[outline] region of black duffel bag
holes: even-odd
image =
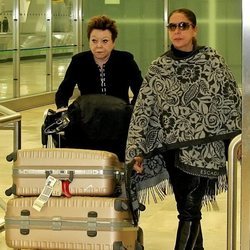
[[[119,157],[120,161],[124,161],[127,136],[133,106],[128,104],[121,99],[111,96],[97,94],[99,95],[84,95],[80,96],[69,106],[67,111],[61,113],[60,117],[58,119],[58,113],[53,114],[55,118],[53,122],[53,117],[49,118],[49,125],[45,119],[44,134],[52,134],[59,133],[62,129],[64,132],[60,143],[60,147],[89,149],[102,150],[113,152]],[[53,136],[54,140],[56,140],[57,136]]]

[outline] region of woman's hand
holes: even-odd
[[[56,111],[56,113],[63,112],[67,111],[68,109],[68,107],[60,107],[62,108],[58,108]]]
[[[134,162],[133,169],[137,172],[135,173],[139,173],[139,174],[143,172],[143,166],[142,164],[143,158],[139,156],[135,157],[134,158],[135,164]]]

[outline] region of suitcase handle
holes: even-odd
[[[87,235],[90,237],[96,237],[97,235],[97,219],[98,215],[96,211],[89,211],[88,213],[87,230]]]
[[[72,182],[74,178],[74,171],[69,171],[69,178],[67,180],[70,182]],[[52,171],[48,171],[50,170],[46,171],[45,170],[46,178],[47,180],[48,176],[52,174]]]
[[[71,195],[69,187],[71,182],[73,181],[74,177],[74,171],[69,171],[69,178],[65,180],[66,179],[62,180],[61,179],[62,187],[62,191],[65,196],[69,198],[72,197],[72,193]],[[46,179],[50,176],[52,172],[50,171],[45,171],[46,175]]]
[[[56,134],[62,131],[69,125],[70,121],[69,117],[68,116],[67,112],[63,111],[62,113],[61,111],[61,117],[59,118],[54,122],[45,128],[44,128],[43,132],[45,135]]]

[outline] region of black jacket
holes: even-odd
[[[100,75],[98,67],[94,60],[93,55],[91,51],[86,51],[73,56],[64,78],[57,91],[55,101],[58,108],[65,106],[68,106],[68,102],[73,93],[74,89],[77,83],[81,95],[88,94],[101,94],[101,86]],[[132,54],[128,52],[113,50],[108,61],[105,65],[105,81],[107,90],[106,94],[120,98],[129,104],[129,86],[133,94],[133,99],[130,103],[134,104],[138,94],[142,81],[141,71],[135,61]]]

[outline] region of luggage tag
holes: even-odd
[[[54,186],[53,187],[52,196],[61,196],[63,191],[62,188],[62,181],[58,179],[57,180]]]
[[[57,193],[58,195],[59,191],[61,196],[61,181],[57,179],[50,175],[49,175],[46,180],[45,185],[41,193],[35,201],[34,200],[33,207],[34,209],[40,212],[43,207],[47,202],[52,194]],[[54,189],[55,187],[55,191]],[[59,190],[60,188],[60,192]],[[56,192],[53,192],[54,191]]]

